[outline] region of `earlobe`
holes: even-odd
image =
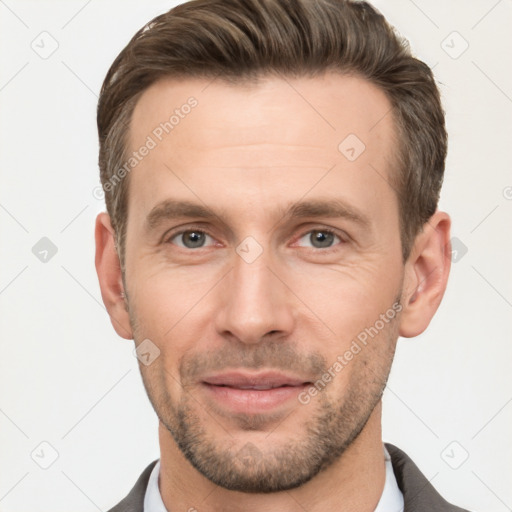
[[[417,235],[409,257],[406,263],[402,298],[403,308],[401,317],[399,334],[403,337],[411,337],[418,336],[426,329],[439,306],[446,288],[451,264],[450,229],[451,224],[450,217],[444,212],[437,211],[424,226],[422,232]]]
[[[95,264],[100,286],[102,298],[111,320],[112,324],[118,335],[126,339],[133,339],[129,316],[126,305],[120,263],[118,254],[115,245],[114,231],[111,225],[110,218],[107,213],[101,213],[96,217],[95,234],[96,249],[95,260]]]

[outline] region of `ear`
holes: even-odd
[[[411,337],[418,336],[426,329],[439,306],[446,288],[451,264],[451,252],[450,233],[451,221],[449,216],[444,212],[437,211],[423,227],[422,232],[417,235],[410,254],[405,266],[405,271],[402,304],[403,303],[399,334],[403,337]]]
[[[115,240],[114,231],[111,225],[110,218],[107,213],[101,213],[96,217],[95,234],[96,249],[95,260],[95,264],[100,286],[102,298],[110,317],[113,326],[119,336],[126,339],[133,339],[127,307],[124,296],[124,288],[123,284],[119,257],[115,246]]]

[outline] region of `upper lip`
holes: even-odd
[[[257,373],[251,373],[236,371],[214,374],[204,377],[202,382],[213,385],[220,385],[238,388],[255,388],[266,389],[284,386],[300,386],[308,383],[307,379],[289,375],[282,373],[273,371],[269,371]]]

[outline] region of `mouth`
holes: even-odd
[[[248,414],[262,413],[285,405],[295,398],[296,400],[299,393],[312,384],[309,380],[298,377],[276,372],[268,372],[253,374],[238,372],[231,372],[206,376],[201,383],[207,394],[220,406],[233,412],[242,412]]]
[[[308,380],[278,372],[268,372],[253,374],[241,372],[231,372],[227,373],[211,375],[204,378],[203,382],[211,385],[229,387],[241,389],[271,389],[281,387],[292,387],[301,386],[307,384],[312,384]]]
[[[221,384],[217,386],[223,387],[227,387],[235,389],[248,390],[250,389],[255,390],[266,390],[278,388],[283,387],[297,387],[295,386],[286,384],[280,385],[271,385],[273,386],[265,385],[249,385],[247,386],[241,385],[235,386]],[[213,385],[215,384],[207,383],[206,384]]]

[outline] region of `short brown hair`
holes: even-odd
[[[415,237],[436,210],[443,178],[447,144],[444,115],[438,90],[431,70],[426,64],[412,56],[406,41],[400,37],[377,10],[364,1],[344,0],[191,0],[155,18],[138,31],[114,61],[105,78],[98,103],[97,120],[100,146],[99,157],[100,174],[107,208],[114,229],[122,266],[124,259],[128,195],[128,176],[113,187],[107,185],[126,160],[128,133],[131,117],[137,100],[148,87],[162,77],[219,78],[236,83],[271,74],[294,77],[313,76],[331,70],[358,75],[379,87],[388,96],[399,141],[396,164],[398,168],[389,176],[398,196],[403,260],[407,259]]]

